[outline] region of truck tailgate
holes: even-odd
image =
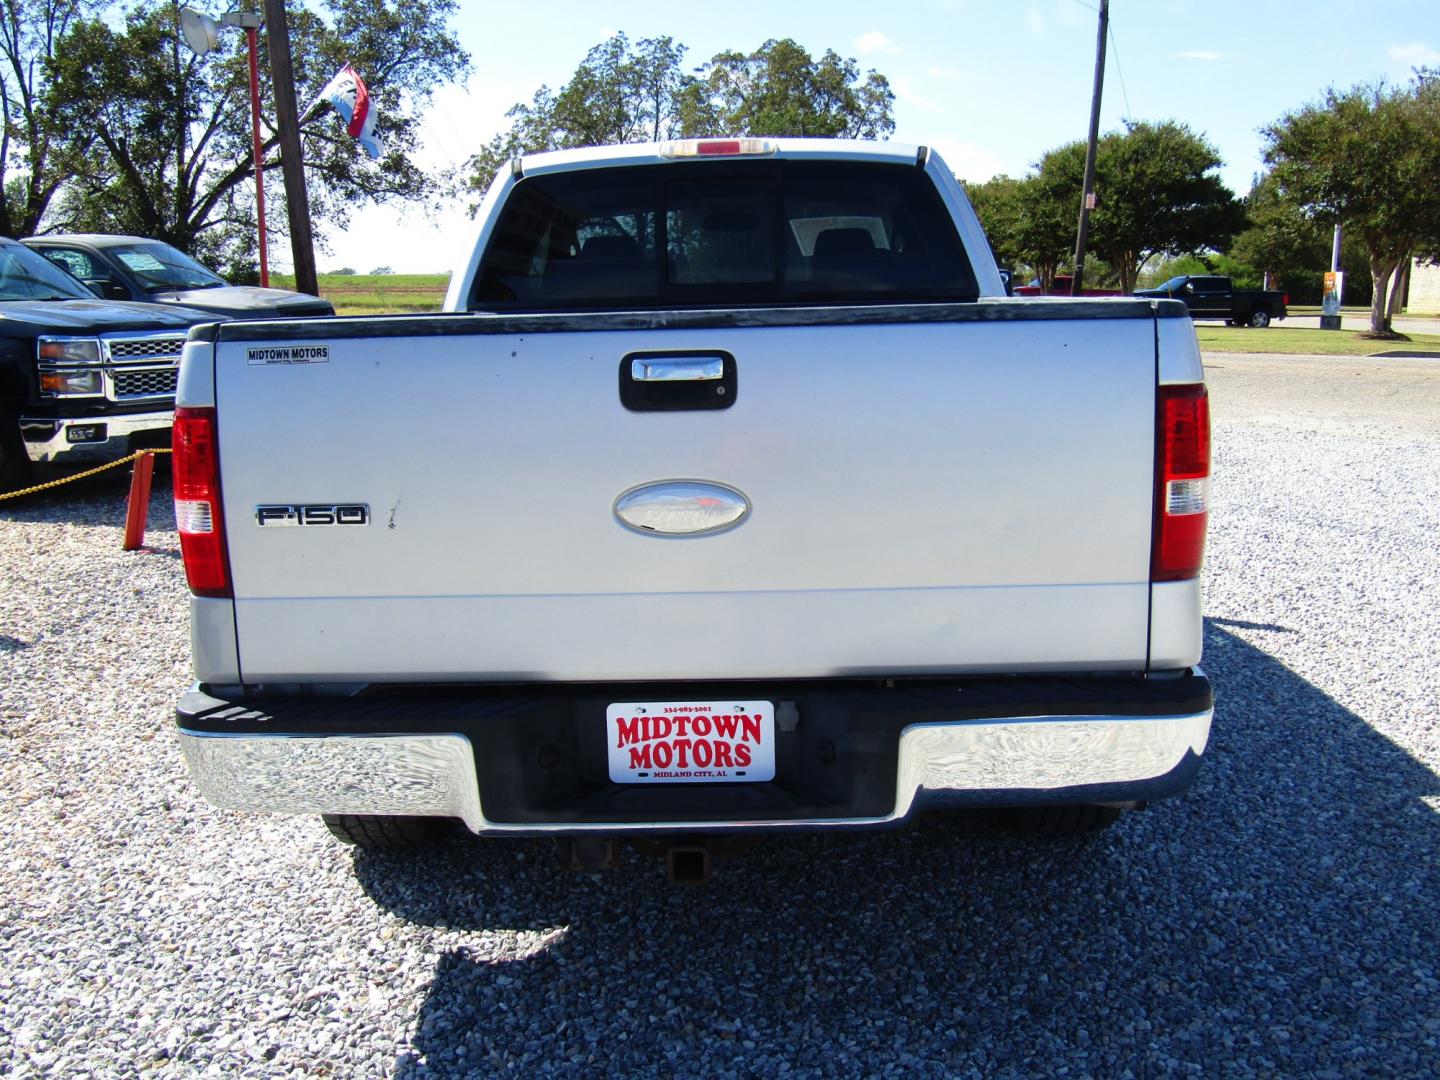
[[[222,485],[242,676],[246,682],[702,679],[1141,668],[1146,660],[1154,460],[1155,322],[1149,304],[1124,301],[1083,305],[999,304],[877,311],[754,312],[734,317],[633,316],[497,317],[224,326],[214,352]],[[636,412],[620,402],[630,353],[729,353],[737,376],[729,408]],[[749,516],[727,531],[692,537],[638,533],[616,519],[616,498],[640,484],[693,479],[730,487],[749,500]],[[365,526],[260,527],[257,506],[366,504]],[[324,362],[274,363],[285,347],[326,345]]]

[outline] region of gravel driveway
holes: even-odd
[[[1093,843],[1017,841],[974,819],[940,818],[888,836],[772,839],[695,891],[666,887],[659,864],[636,858],[611,876],[562,876],[541,842],[458,842],[422,858],[355,856],[330,839],[318,821],[224,814],[199,801],[184,775],[169,712],[189,676],[184,591],[173,531],[152,529],[149,552],[119,551],[123,480],[102,480],[0,509],[0,1075],[424,1076],[461,1074],[1026,1076],[1415,1076],[1440,1072],[1440,686],[1435,655],[1440,645],[1440,363],[1223,356],[1212,371],[1217,444],[1206,663],[1219,705],[1209,757],[1191,796],[1134,815]],[[169,525],[163,485],[151,514]]]

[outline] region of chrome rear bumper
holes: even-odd
[[[84,418],[40,419],[22,418],[20,424],[28,457],[33,462],[79,462],[113,460],[129,452],[131,434],[169,428],[173,425],[173,410],[167,407],[163,411]],[[104,438],[93,438],[103,428]]]
[[[1021,805],[1058,801],[1118,801],[1180,793],[1187,785],[1207,744],[1213,709],[1191,714],[1166,716],[1042,716],[976,721],[912,724],[901,731],[894,811],[881,817],[722,821],[586,822],[510,825],[486,819],[471,740],[460,734],[380,734],[362,735],[234,734],[180,729],[181,746],[194,780],[205,797],[222,808],[253,811],[438,816],[459,818],[472,832],[526,834],[567,833],[725,833],[881,826],[901,821],[920,809],[961,805]]]

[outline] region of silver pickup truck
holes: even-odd
[[[477,835],[554,835],[570,866],[607,866],[624,839],[666,852],[675,879],[700,880],[717,845],[763,831],[888,827],[935,807],[1000,807],[1017,825],[1051,833],[1085,832],[1190,785],[1208,740],[1213,694],[1201,670],[1200,574],[1209,474],[1208,408],[1196,338],[1183,304],[1167,300],[1008,300],[977,219],[948,167],[927,148],[839,141],[726,139],[573,151],[517,159],[488,192],[472,252],[454,275],[444,314],[222,324],[192,331],[181,365],[174,462],[177,515],[192,601],[196,686],[177,706],[181,745],[197,786],[220,807],[322,814],[337,836],[369,847],[416,843],[457,820]]]

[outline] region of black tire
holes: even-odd
[[[32,478],[32,466],[20,435],[18,415],[8,403],[0,402],[0,493],[12,491],[28,486]]]
[[[1117,807],[1094,804],[1062,804],[1015,808],[1005,813],[1004,824],[1011,830],[1033,836],[1060,838],[1092,835],[1107,828],[1119,819],[1123,811]]]
[[[1261,307],[1251,311],[1248,318],[1248,326],[1255,328],[1267,328],[1270,324],[1271,318],[1271,314],[1268,308]]]
[[[343,842],[368,850],[396,852],[434,846],[454,829],[451,819],[426,817],[334,814],[323,814],[322,819],[332,835]]]

